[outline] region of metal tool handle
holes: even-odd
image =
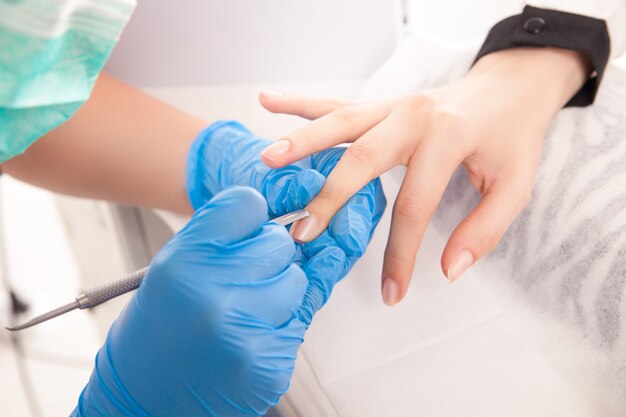
[[[91,308],[138,288],[141,284],[145,275],[148,271],[148,267],[144,267],[125,276],[125,277],[91,289],[79,295],[76,299],[80,309]]]
[[[81,309],[91,308],[106,302],[109,300],[136,289],[140,286],[148,270],[148,266],[131,273],[120,279],[86,291],[78,296],[73,302],[38,316],[23,324],[9,327],[7,329],[13,331],[22,330],[33,326],[78,308]],[[271,220],[281,225],[285,226],[310,215],[306,210],[298,210]]]

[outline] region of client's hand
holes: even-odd
[[[267,222],[267,206],[263,198],[253,190],[241,187],[222,192],[197,210],[190,222],[156,256],[141,287],[112,326],[105,344],[99,352],[91,379],[81,395],[75,416],[198,416],[229,417],[262,415],[287,391],[297,352],[313,312],[308,294],[320,284],[308,280],[301,268],[294,264],[295,244],[284,227]],[[313,256],[308,263],[322,269],[318,274],[334,275],[322,257]]]
[[[405,165],[408,169],[394,208],[382,275],[383,300],[390,306],[404,297],[412,275],[416,255],[426,228],[454,171],[461,163],[466,169],[473,185],[482,195],[482,200],[451,235],[442,257],[442,268],[450,280],[456,279],[477,260],[492,250],[530,197],[546,128],[554,115],[583,84],[586,74],[585,60],[578,52],[546,48],[518,48],[489,54],[480,59],[464,79],[444,87],[385,102],[350,104],[274,94],[261,94],[261,103],[272,112],[292,114],[316,120],[273,144],[262,152],[263,161],[270,167],[279,168],[326,148],[345,142],[353,142],[333,171],[319,195],[306,207],[313,215],[293,225],[292,236],[301,241],[313,240],[322,232],[338,210],[365,184],[396,165]]]

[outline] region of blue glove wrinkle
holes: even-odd
[[[327,246],[319,252],[306,263],[304,270],[309,280],[309,284],[301,307],[298,316],[308,327],[310,324],[314,315],[327,301],[336,283],[345,276],[345,272],[350,268],[350,263],[345,254],[339,247],[333,246]]]
[[[331,234],[337,241],[340,247],[344,249],[349,256],[358,259],[363,255],[383,214],[386,202],[380,181],[378,178],[369,183],[361,190],[350,199],[331,221],[329,227]]]
[[[304,245],[299,243],[296,243],[296,250],[293,262],[302,269],[308,260],[308,258],[305,254],[304,251]]]
[[[91,375],[89,383],[81,393],[79,403],[74,411],[73,415],[80,416],[99,416],[106,417],[114,415],[116,416],[141,417],[150,417],[132,398],[125,390],[111,363],[110,357],[106,345],[99,350],[96,356],[95,365],[95,371]],[[111,390],[107,387],[115,387]]]
[[[315,170],[309,169],[304,169],[292,165],[280,169],[271,171],[264,182],[262,193],[268,201],[271,215],[273,217],[279,216],[296,210],[303,209],[317,194],[322,188],[325,182],[325,177]]]
[[[289,187],[291,199],[287,201],[286,207],[288,211],[292,211],[305,208],[321,190],[325,184],[326,178],[320,173],[312,169],[308,169],[298,173],[295,177],[290,180]]]
[[[218,192],[235,185],[245,185],[250,186],[260,191],[262,182],[270,168],[261,163],[259,157],[260,152],[272,142],[258,138],[242,125],[235,121],[219,121],[214,123],[198,135],[192,144],[188,153],[187,166],[187,191],[193,208],[196,209]]]
[[[339,247],[336,241],[330,234],[329,230],[327,229],[317,238],[312,241],[301,244],[297,244],[302,247],[302,252],[306,259],[305,262],[319,254],[322,250],[329,246]]]
[[[301,170],[301,168],[289,166],[284,168],[270,171],[262,183],[261,193],[267,200],[271,218],[272,217],[276,217],[287,213],[294,210],[288,210],[286,207],[289,201],[290,191],[290,185],[294,176],[298,174]]]
[[[370,231],[370,241],[372,236],[384,213],[385,208],[387,203],[385,195],[383,191],[381,179],[377,178],[372,181],[366,187],[371,187],[366,194],[373,214],[372,221],[372,227]],[[364,191],[362,190],[359,194]]]
[[[346,150],[346,148],[331,148],[324,151],[311,155],[311,163],[312,167],[326,177],[327,177],[334,168]]]
[[[332,237],[336,240],[338,244],[346,253],[350,257],[359,258],[363,255],[369,240],[370,232],[372,225],[372,216],[366,200],[363,195],[354,195],[348,202],[334,217],[329,225],[329,230]]]

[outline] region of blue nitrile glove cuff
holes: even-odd
[[[187,159],[187,180],[186,187],[190,202],[195,211],[213,196],[217,187],[213,184],[207,188],[207,181],[204,177],[206,174],[207,167],[206,148],[212,135],[221,128],[236,122],[222,121],[217,121],[199,133],[193,142],[188,152]],[[209,188],[213,189],[211,192]]]

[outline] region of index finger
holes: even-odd
[[[273,168],[277,168],[285,166],[312,154],[332,147],[339,144],[354,141],[386,117],[389,110],[389,104],[381,103],[370,103],[340,107],[294,131],[269,146],[261,152],[261,157],[264,163]]]
[[[308,97],[290,94],[289,95],[266,91],[259,94],[259,101],[264,108],[273,113],[278,113],[299,116],[311,120],[321,117],[340,107],[346,106],[352,103],[334,100]]]
[[[388,117],[368,131],[353,144],[347,150],[329,175],[324,186],[317,196],[305,208],[312,214],[307,218],[295,223],[291,230],[294,239],[302,242],[311,240],[318,236],[328,225],[333,216],[340,210],[349,199],[373,179],[402,161],[402,154],[407,152],[405,144],[410,143],[411,138],[414,134],[409,125],[392,113]]]

